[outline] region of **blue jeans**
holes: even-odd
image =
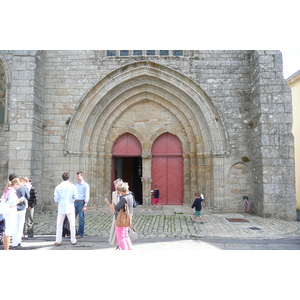
[[[82,209],[85,203],[84,201],[76,201],[74,202],[75,208],[75,218],[76,218],[78,214],[79,222],[79,227],[77,233],[77,235],[83,236],[84,234],[84,218],[85,220],[84,211],[83,213]]]

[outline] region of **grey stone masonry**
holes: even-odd
[[[71,172],[71,181],[75,182],[76,171],[82,170],[91,188],[90,208],[102,206],[104,197],[110,197],[115,173],[112,150],[117,140],[125,134],[134,135],[141,145],[140,163],[141,167],[141,200],[147,208],[151,203],[150,193],[153,175],[152,146],[159,136],[168,133],[176,137],[182,146],[183,171],[182,188],[183,194],[182,205],[191,205],[195,192],[199,191],[205,194],[205,210],[240,213],[244,211],[243,196],[248,196],[251,213],[264,217],[272,217],[288,220],[296,220],[295,172],[294,165],[294,143],[292,133],[292,105],[291,92],[283,77],[282,68],[282,56],[280,51],[232,50],[189,50],[148,53],[145,49],[141,52],[125,51],[108,52],[104,50],[0,50],[1,78],[5,78],[5,92],[1,99],[5,106],[5,123],[0,125],[0,185],[3,189],[11,172],[31,178],[39,193],[39,210],[54,210],[53,194],[55,186],[61,182],[61,174],[66,171]]]
[[[13,72],[10,92],[9,111],[10,138],[9,145],[9,160],[8,169],[15,172],[16,174],[35,178],[35,184],[42,185],[42,152],[43,122],[44,102],[43,98],[44,86],[43,52],[39,51],[15,51],[12,63]]]
[[[295,190],[294,183],[295,179],[293,137],[291,132],[292,128],[292,110],[290,98],[290,90],[282,76],[282,65],[280,53],[273,51],[258,51],[253,53],[252,58],[252,78],[251,109],[251,136],[252,154],[254,159],[253,172],[257,200],[254,204],[255,210],[259,214],[267,217],[272,216],[287,219],[295,213]]]

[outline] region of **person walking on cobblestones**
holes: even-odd
[[[76,218],[78,214],[79,223],[79,227],[77,232],[76,239],[78,239],[82,238],[84,234],[85,216],[84,212],[86,211],[87,205],[90,198],[90,188],[88,183],[84,181],[83,176],[84,178],[84,173],[80,171],[76,173],[77,184],[76,182],[76,184],[78,195],[78,199],[75,200],[75,218]]]
[[[195,223],[196,217],[199,217],[201,225],[202,224],[204,223],[203,217],[202,219],[201,212],[202,208],[201,204],[203,200],[200,195],[200,193],[195,193],[196,199],[195,199],[193,204],[191,208],[195,208],[195,214],[193,220],[191,217],[191,221]]]
[[[119,250],[119,247],[118,242],[116,237],[115,228],[115,215],[113,215],[112,224],[109,237],[109,244],[116,247],[116,250]],[[119,201],[120,197],[119,197],[120,195],[117,190],[117,188],[118,184],[123,183],[123,180],[119,178],[114,181],[115,191],[112,192],[112,204],[116,206]],[[105,201],[108,205],[109,202],[110,201],[106,198],[105,197]]]
[[[119,202],[115,205],[109,203],[107,197],[106,199],[106,203],[110,206],[111,210],[115,212],[115,220],[117,217],[118,213],[120,210],[125,208],[126,201],[128,204],[129,210],[131,218],[132,218],[133,212],[133,198],[131,194],[129,192],[129,188],[128,183],[123,182],[118,185],[117,186],[117,190],[121,196]],[[116,230],[116,236],[118,243],[119,246],[121,250],[132,250],[132,244],[129,235],[129,227],[123,227],[115,226]]]
[[[151,191],[153,198],[152,203],[154,206],[153,210],[156,210],[156,205],[160,206],[161,209],[163,209],[163,206],[158,203],[159,199],[159,190],[157,185],[154,185],[154,190]]]
[[[76,245],[77,241],[76,239],[75,220],[75,208],[74,203],[75,199],[78,199],[78,195],[76,186],[69,181],[71,175],[67,172],[64,172],[62,175],[63,182],[56,186],[54,193],[54,201],[58,203],[57,225],[56,234],[56,240],[54,244],[56,246],[60,246],[62,241],[62,234],[63,224],[65,216],[67,216],[70,224],[70,231],[71,235],[70,237],[72,245]]]

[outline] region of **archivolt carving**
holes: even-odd
[[[64,149],[65,153],[105,152],[111,148],[113,142],[121,132],[113,128],[115,121],[127,110],[141,101],[151,101],[159,104],[173,114],[183,126],[176,134],[181,140],[185,139],[187,145],[191,145],[193,149],[188,150],[206,153],[228,151],[226,133],[221,122],[216,120],[218,113],[211,101],[200,87],[188,78],[177,72],[164,66],[149,62],[138,62],[123,67],[114,71],[101,80],[84,98],[81,102],[71,121],[65,142]],[[147,142],[139,138],[142,144]],[[127,127],[126,132],[130,132]]]

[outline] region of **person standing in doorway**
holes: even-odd
[[[90,188],[88,183],[84,181],[83,176],[84,178],[84,176],[83,172],[79,171],[76,174],[77,183],[76,184],[78,195],[78,199],[75,200],[75,218],[76,218],[78,214],[79,221],[79,225],[76,237],[78,239],[82,238],[84,234],[85,210],[86,212],[88,202],[90,198]]]
[[[76,245],[77,241],[76,239],[75,224],[75,208],[74,203],[75,199],[78,199],[78,195],[76,186],[69,181],[71,175],[67,172],[64,172],[62,175],[63,182],[56,186],[54,193],[54,201],[58,203],[57,225],[56,234],[56,240],[54,244],[56,246],[60,246],[62,241],[62,229],[65,216],[67,216],[70,224],[70,229],[71,237],[70,235],[72,245]]]
[[[156,210],[156,205],[160,206],[161,209],[163,209],[163,206],[158,203],[159,199],[159,190],[157,185],[154,185],[154,190],[151,191],[153,198],[152,203],[154,206],[154,208],[152,209]]]

